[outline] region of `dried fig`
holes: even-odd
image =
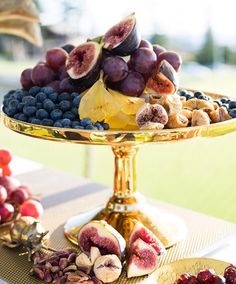
[[[192,126],[196,126],[209,125],[210,123],[210,119],[207,113],[204,111],[200,109],[201,110],[193,110],[191,124]]]
[[[167,128],[172,128],[170,129],[177,128],[187,127],[187,126],[189,122],[186,116],[185,116],[181,114],[175,114],[177,115],[169,116],[167,126],[166,124]]]
[[[117,255],[112,254],[114,255],[104,255],[97,258],[94,264],[94,273],[96,277],[104,283],[110,283],[118,279],[121,273],[122,269],[122,265],[120,260],[117,256]]]
[[[214,110],[214,106],[212,102],[203,100],[204,99],[191,98],[193,99],[190,99],[183,103],[183,107],[188,109],[190,110],[194,110],[194,109],[198,110],[201,109],[205,109]]]
[[[152,105],[148,103],[146,103],[138,112],[136,115],[136,121],[137,125],[141,128],[141,127],[149,122],[155,123],[159,123],[163,125],[165,125],[168,121],[168,116],[166,110],[162,106],[158,104],[154,104]]]

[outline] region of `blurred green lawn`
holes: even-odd
[[[152,197],[194,210],[236,222],[236,177],[235,173],[236,167],[236,156],[234,151],[236,143],[236,132],[228,135],[216,138],[208,139],[202,139],[198,138],[182,142],[157,145],[146,145],[141,148],[138,156],[137,163],[138,190],[142,192],[147,196]],[[85,163],[85,155],[87,147],[91,147],[93,160],[92,178],[99,182],[112,185],[113,175],[113,157],[111,149],[105,146],[88,146],[65,143],[50,142],[26,137],[12,132],[7,129],[1,124],[0,127],[0,146],[10,148],[14,154],[22,156],[74,174],[84,175]],[[181,76],[182,86],[218,92],[233,96],[234,94],[236,71],[224,72],[219,71],[202,78],[186,74]]]

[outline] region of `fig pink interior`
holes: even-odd
[[[93,246],[98,247],[102,255],[111,254],[115,254],[119,256],[119,254],[117,246],[114,242],[114,241],[107,237],[104,237],[100,236],[97,229],[93,227],[86,229],[80,234],[80,244],[84,251],[86,252],[90,252],[90,248]]]
[[[75,49],[70,56],[71,59],[67,65],[67,69],[73,68],[75,70],[80,74],[84,73],[85,71],[89,70],[92,65],[95,52],[95,46],[91,44],[87,44]]]
[[[140,250],[136,250],[132,256],[130,260],[132,262],[138,267],[139,267],[142,269],[146,269],[150,268],[155,267],[157,258],[156,254],[152,251],[147,249],[142,249]]]
[[[104,38],[104,42],[109,45],[108,48],[112,48],[114,47],[121,42],[121,40],[125,39],[129,34],[132,29],[134,24],[132,20],[133,19],[128,19],[114,26],[105,34]]]

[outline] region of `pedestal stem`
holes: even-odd
[[[115,162],[114,185],[114,194],[117,198],[118,197],[124,198],[129,197],[135,193],[136,191],[136,156],[138,149],[137,147],[127,146],[122,146],[120,147],[114,147],[112,148],[113,152],[115,155]]]

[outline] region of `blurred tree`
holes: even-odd
[[[212,66],[214,64],[215,56],[215,46],[213,34],[211,28],[209,27],[206,33],[205,40],[202,47],[199,51],[196,56],[196,59],[200,64]]]
[[[225,46],[221,49],[223,49],[223,53],[224,61],[226,64],[236,64],[236,52],[231,49],[230,47],[226,46]]]
[[[165,35],[161,34],[153,34],[150,39],[150,42],[153,44],[158,44],[165,47],[166,48],[168,48],[170,46],[170,42],[169,38]]]

